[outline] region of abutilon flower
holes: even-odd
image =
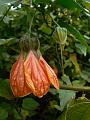
[[[33,93],[35,96],[42,97],[49,91],[50,85],[51,84],[57,89],[59,89],[59,83],[56,75],[53,70],[47,63],[41,55],[38,55],[38,53],[32,50],[30,50],[30,51],[25,61],[24,62],[24,57],[23,53],[21,53],[18,59],[14,64],[12,67],[10,74],[10,84],[12,91],[14,95],[14,96],[18,97],[22,97],[28,95],[28,94]]]
[[[35,96],[41,97],[47,93],[49,89],[50,85],[50,82],[46,74],[43,70],[39,63],[38,58],[34,55],[33,51],[30,51],[30,52],[24,64],[25,70],[26,83],[28,84],[31,90]]]
[[[31,91],[27,84],[25,79],[24,66],[24,58],[23,53],[21,53],[17,61],[13,64],[10,74],[10,84],[12,91],[14,95],[14,96],[18,97],[22,97],[28,95],[30,92],[31,94]]]
[[[58,79],[54,71],[48,64],[44,59],[42,56],[40,56],[39,63],[41,66],[43,70],[46,74],[48,78],[48,79],[57,90],[59,89],[59,84]]]
[[[50,83],[52,83],[56,89],[59,89],[59,83],[56,75],[53,70],[47,63],[41,55],[39,58],[35,56],[34,52],[32,51],[30,51],[30,52],[25,62],[24,61],[25,74],[26,82],[29,86],[31,90],[35,96],[41,97],[47,93],[50,87]]]

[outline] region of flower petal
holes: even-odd
[[[48,92],[50,86],[50,82],[49,82],[47,77],[39,64],[38,60],[32,51],[30,51],[30,52],[27,59],[26,60],[24,64],[25,68],[25,75],[27,83],[32,91],[34,95],[39,96],[37,97],[42,97],[44,95]]]
[[[48,78],[53,85],[56,89],[59,89],[59,82],[57,77],[53,70],[47,63],[41,55],[39,61],[39,62],[42,68],[46,74],[47,74]]]
[[[18,97],[22,97],[28,95],[30,92],[31,94],[31,91],[29,87],[27,85],[25,80],[24,67],[24,58],[23,53],[21,53],[17,61],[15,61],[17,62],[13,64],[10,74],[10,84],[12,91],[14,95],[14,96]]]

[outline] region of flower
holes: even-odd
[[[47,63],[41,55],[39,56],[41,57],[36,57],[39,55],[35,56],[37,55],[34,55],[38,53],[31,51],[30,52],[25,62],[24,61],[25,74],[26,82],[35,96],[41,97],[47,93],[50,87],[50,83],[52,83],[56,89],[59,89],[59,83],[56,75],[53,70]]]
[[[30,52],[24,64],[25,70],[25,72],[26,82],[35,96],[41,97],[47,93],[49,89],[50,85],[50,82],[47,76],[40,65],[38,60],[34,54],[33,51],[30,51]]]
[[[27,95],[31,93],[31,92],[36,96],[40,98],[41,97],[42,97],[49,91],[50,85],[51,83],[58,91],[59,87],[59,84],[58,79],[54,71],[53,70],[44,59],[41,54],[40,56],[37,51],[36,53],[34,50],[30,50],[30,51],[25,61],[24,62],[24,57],[23,53],[20,53],[20,55],[17,61],[16,61],[12,67],[10,74],[10,84],[12,91],[14,95],[14,96],[18,97],[22,97]]]
[[[10,84],[12,91],[14,95],[14,96],[18,97],[22,97],[28,95],[30,92],[31,94],[31,91],[27,84],[25,79],[24,68],[24,58],[23,53],[20,53],[20,55],[17,61],[13,64],[10,74]]]
[[[59,88],[59,84],[58,79],[54,71],[48,64],[44,59],[42,56],[40,56],[39,63],[41,66],[43,70],[46,74],[49,80],[52,84],[58,91]]]

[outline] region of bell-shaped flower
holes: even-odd
[[[39,61],[39,63],[43,70],[46,75],[47,75],[48,79],[53,86],[58,90],[59,88],[59,82],[57,77],[54,71],[48,64],[44,59],[42,56],[40,56]]]
[[[35,55],[33,51],[30,51],[30,52],[25,62],[24,63],[25,72],[26,82],[35,96],[41,97],[47,93],[49,89],[50,85],[50,82],[47,76],[46,72],[44,72],[44,71],[39,63],[39,61],[37,57]]]
[[[25,74],[26,82],[35,96],[41,97],[47,93],[50,87],[50,83],[52,83],[56,89],[59,89],[59,83],[56,75],[53,70],[47,63],[43,58],[41,55],[38,57],[36,56],[38,56],[36,52],[30,51],[30,52],[25,62],[24,61]]]
[[[17,61],[13,64],[10,74],[10,85],[13,93],[15,97],[22,97],[27,95],[31,93],[31,91],[27,84],[25,79],[24,68],[24,57],[23,53],[21,53]]]

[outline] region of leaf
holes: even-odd
[[[11,89],[9,85],[9,80],[5,79],[7,80],[0,80],[0,96],[2,97],[6,97],[4,98],[10,99],[14,98],[13,93],[12,95]]]
[[[0,0],[0,5],[3,5],[9,3],[16,1],[17,0]]]
[[[27,110],[31,110],[31,111],[36,109],[39,105],[39,103],[32,98],[25,98],[23,101],[22,107]]]
[[[62,81],[68,85],[72,85],[70,79],[68,78],[70,77],[64,74],[62,77]]]
[[[4,108],[0,107],[0,120],[6,120],[8,116],[8,113]]]
[[[48,35],[50,35],[52,33],[52,29],[49,27],[48,27],[46,23],[43,23],[39,29],[40,30],[44,33]]]
[[[7,9],[7,5],[6,4],[2,5],[0,3],[0,16],[3,16],[3,14]]]
[[[10,39],[0,39],[0,45],[9,45],[14,43],[18,41],[13,38],[8,38]]]
[[[35,0],[33,1],[37,4],[42,3],[49,4],[53,1],[49,0]]]
[[[57,4],[58,4],[66,8],[71,9],[75,9],[75,8],[79,9],[84,12],[89,16],[90,16],[90,12],[79,4],[79,3],[74,0],[67,0],[69,1],[63,0],[57,0]]]
[[[78,103],[76,102],[75,104],[69,107],[67,112],[66,119],[67,120],[90,120],[90,102],[84,102]]]
[[[81,53],[81,55],[82,53],[85,57],[87,53],[87,47],[78,43],[75,44],[76,48],[78,48],[78,49]]]
[[[60,90],[59,92],[60,104],[61,110],[62,112],[64,108],[74,97],[75,99],[75,92],[74,91],[66,90]]]
[[[75,53],[74,54],[70,54],[70,59],[73,64],[75,67],[75,69],[76,73],[80,73],[80,69],[79,65],[77,61],[77,57]]]
[[[87,98],[83,97],[83,98],[80,97],[79,99],[75,100],[74,99],[69,107],[68,105],[68,108],[59,116],[57,120],[89,120],[90,118],[90,114],[89,116],[90,110],[90,102]]]

